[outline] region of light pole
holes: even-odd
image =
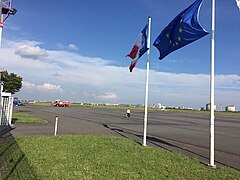
[[[1,48],[2,37],[2,33],[3,25],[6,20],[9,16],[10,15],[15,15],[17,11],[16,9],[11,7],[12,5],[12,0],[0,0],[0,46]]]

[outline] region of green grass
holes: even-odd
[[[29,114],[21,112],[15,112],[17,113],[13,113],[12,121],[14,122],[21,123],[46,123],[49,121],[41,119],[33,116]]]
[[[200,164],[196,159],[192,159],[185,156],[157,148],[143,147],[134,141],[118,137],[96,136],[59,136],[55,137],[45,136],[37,137],[18,137],[15,142],[9,140],[3,147],[3,157],[7,160],[4,166],[5,172],[2,176],[11,179],[52,179],[104,179],[148,179],[215,179],[239,179],[240,172],[229,168],[212,169]]]
[[[34,103],[26,103],[26,104],[34,106],[53,106],[53,103],[51,102],[36,102]]]
[[[30,180],[37,179],[36,176],[37,177],[31,166],[29,164],[28,159],[25,154],[21,149],[18,144],[12,136],[8,136],[7,138],[0,138],[0,179],[6,180],[9,179],[9,180],[28,179]]]

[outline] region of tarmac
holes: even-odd
[[[58,124],[57,135],[101,135],[120,136],[131,139],[142,145],[143,137],[143,123],[144,111],[131,111],[131,118],[125,118],[126,110],[122,109],[88,108],[73,108],[30,106],[20,106],[14,108],[14,112],[23,112],[28,113],[48,121],[48,124],[33,124],[15,123],[13,128],[6,131],[14,136],[12,137],[25,136],[54,135],[56,115],[58,118]],[[209,161],[209,122],[210,116],[205,114],[182,113],[162,111],[149,111],[148,116],[147,145],[164,149],[180,153],[199,159],[202,164],[208,165]],[[225,166],[240,170],[240,117],[230,116],[221,117],[217,116],[215,119],[215,164],[219,167]],[[8,136],[3,130],[0,130],[0,135]]]

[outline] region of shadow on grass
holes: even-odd
[[[200,163],[206,166],[208,166],[209,165],[205,162],[209,161],[209,157],[202,155],[202,154],[183,147],[179,145],[176,145],[161,139],[162,138],[152,136],[148,136],[146,137],[148,142],[151,143],[156,146],[166,150],[168,151],[175,152],[175,151],[183,153],[190,156],[197,157],[200,161]],[[115,127],[110,127],[110,126],[106,124],[102,124],[104,127],[109,129],[113,131],[121,136],[125,138],[131,139],[138,143],[138,144],[142,145],[143,135],[139,135],[138,133],[129,131],[129,130],[117,128]],[[215,160],[215,164],[216,163],[223,166],[232,168],[238,170],[240,170],[238,167],[235,167],[225,163]],[[201,148],[203,148],[202,146]]]
[[[29,164],[29,163],[25,155],[19,146],[14,138],[11,133],[12,128],[11,128],[7,126],[0,126],[0,179],[38,179],[35,172]]]
[[[19,118],[12,118],[12,123],[15,124],[18,119]]]

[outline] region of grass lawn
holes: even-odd
[[[133,141],[125,138],[102,136],[40,136],[36,137],[19,137],[15,140],[10,138],[5,139],[1,142],[1,158],[5,160],[4,168],[0,168],[3,179],[44,179],[48,180],[61,179],[110,179],[148,179],[201,179],[239,179],[240,172],[229,168],[211,169],[200,164],[197,160],[178,154],[166,151],[158,148],[144,147]]]
[[[33,116],[29,114],[21,112],[15,112],[17,113],[13,113],[12,122],[15,123],[13,122],[22,123],[46,123],[49,121],[41,119]]]

